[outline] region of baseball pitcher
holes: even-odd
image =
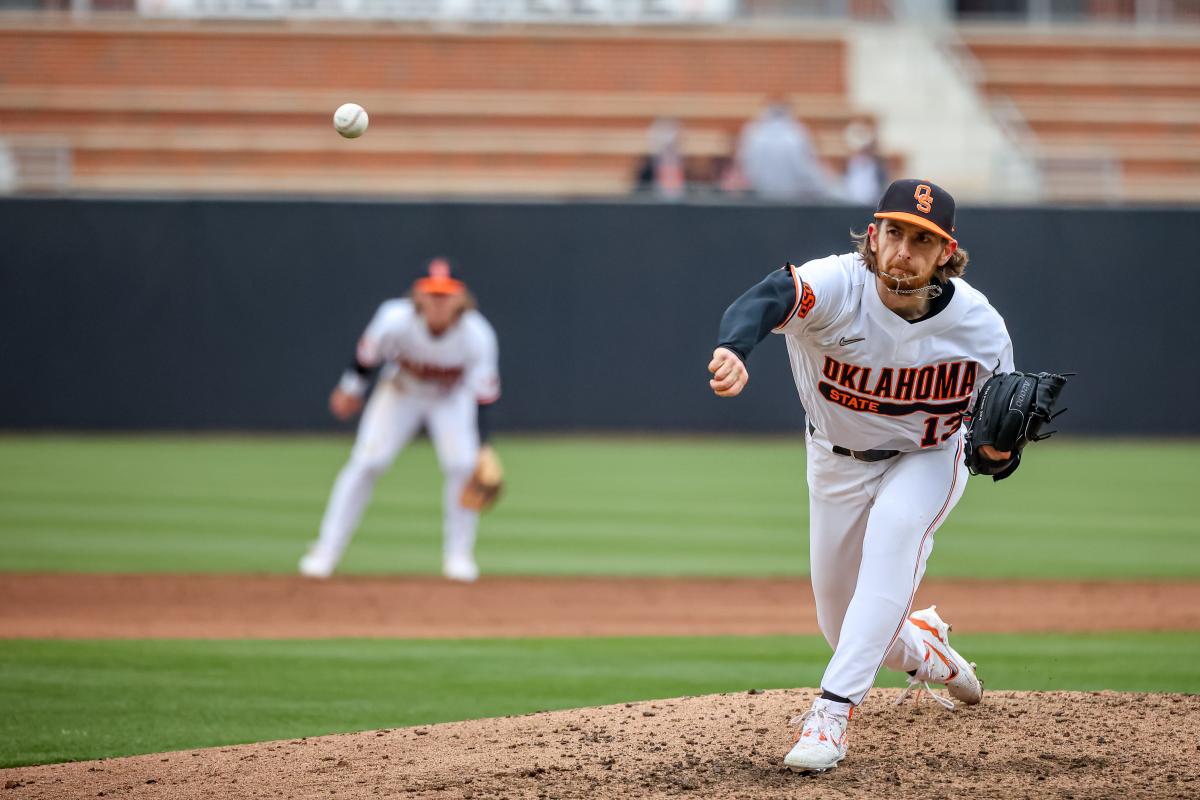
[[[934,608],[910,611],[938,530],[962,495],[969,470],[1002,479],[1016,470],[1024,443],[1040,437],[1065,377],[1014,373],[1012,344],[1003,320],[983,295],[961,278],[969,258],[954,238],[955,202],[948,192],[928,180],[899,180],[888,186],[865,233],[855,235],[856,250],[778,269],[732,303],[721,320],[718,345],[709,364],[711,389],[720,397],[738,396],[750,380],[745,361],[769,332],[784,335],[797,390],[807,415],[807,477],[810,494],[810,562],[819,626],[834,652],[821,681],[822,693],[808,713],[792,721],[799,726],[798,740],[783,762],[793,770],[822,771],[833,767],[846,756],[849,720],[870,689],[881,665],[908,674],[909,686],[900,699],[921,690],[949,709],[954,701],[933,693],[928,684],[944,684],[950,696],[966,704],[979,703],[983,692],[974,667],[948,644],[948,627]]]

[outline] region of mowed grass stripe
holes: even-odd
[[[817,685],[830,652],[823,639],[812,637],[617,638],[504,640],[136,641],[6,641],[0,656],[0,767],[83,759],[429,723],[687,695]],[[957,635],[955,645],[978,663],[990,689],[1061,689],[1200,692],[1200,677],[1192,667],[1200,657],[1200,637],[1186,633],[1126,633],[1106,635]],[[879,685],[901,686],[900,676],[883,672]]]
[[[0,570],[135,572],[291,572],[316,531],[333,478],[349,453],[350,437],[293,436],[7,436],[0,442]],[[538,575],[794,575],[807,571],[807,497],[800,439],[518,437],[508,436],[497,441],[511,479],[503,503],[481,525],[479,556],[485,572]],[[965,497],[938,535],[928,574],[941,577],[1040,578],[1200,578],[1200,497],[1193,485],[1200,468],[1200,443],[1105,442],[1057,439],[1034,446],[1019,473],[1002,483],[972,478]],[[431,448],[423,439],[413,444],[383,479],[342,568],[349,573],[436,573],[440,567],[440,478]]]

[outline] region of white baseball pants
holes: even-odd
[[[869,463],[833,453],[829,441],[818,432],[808,436],[807,472],[810,495],[810,552],[811,578],[820,630],[834,650],[820,686],[859,705],[868,693],[881,665],[905,672],[919,668],[925,653],[917,629],[907,618],[938,529],[962,495],[968,473],[963,460],[961,434],[942,448],[906,453],[887,460]]]
[[[432,440],[443,475],[443,556],[473,555],[479,514],[460,506],[461,494],[475,467],[478,455],[477,403],[470,392],[460,389],[442,395],[428,396],[399,390],[389,380],[378,383],[364,409],[350,459],[337,477],[321,526],[317,552],[337,563],[354,534],[378,478],[391,465],[398,454],[424,423]]]

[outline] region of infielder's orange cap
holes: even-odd
[[[427,277],[419,278],[414,285],[414,290],[428,294],[435,294],[458,295],[466,292],[466,285],[461,281],[451,277],[449,264],[444,258],[436,258],[430,264]]]
[[[894,219],[914,224],[949,240],[954,240],[955,202],[952,196],[945,190],[931,182],[917,179],[902,179],[894,182],[886,189],[873,216],[878,219]]]

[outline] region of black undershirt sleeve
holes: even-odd
[[[479,404],[477,407],[477,425],[479,442],[481,446],[487,443],[490,437],[491,429],[490,411],[489,410],[491,404]]]
[[[360,363],[356,354],[353,359],[349,368],[355,372],[360,376],[364,378],[369,378],[376,368],[366,366]]]
[[[720,323],[717,346],[729,349],[745,362],[753,349],[775,328],[787,320],[796,304],[796,287],[791,268],[786,266],[773,272],[738,298],[726,309]]]

